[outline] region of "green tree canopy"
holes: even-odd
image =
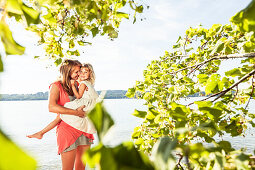
[[[141,1],[129,0],[75,0],[30,0],[26,1],[18,0],[0,0],[0,34],[1,42],[4,48],[0,53],[0,72],[3,72],[3,64],[1,58],[2,55],[20,55],[24,54],[25,48],[16,42],[9,27],[8,22],[9,18],[14,17],[16,21],[24,24],[26,29],[37,33],[40,38],[39,42],[44,48],[47,59],[52,60],[57,66],[61,63],[63,57],[80,56],[78,47],[91,43],[86,40],[91,37],[107,35],[111,39],[118,38],[118,28],[123,18],[136,20],[136,13],[142,13],[145,5],[141,5]],[[27,155],[20,149],[0,130],[0,141],[1,145],[0,162],[0,169],[16,170],[17,169],[36,169],[36,163],[34,159]],[[35,56],[37,59],[39,56]],[[128,13],[124,11],[129,11]]]
[[[180,36],[171,51],[166,51],[164,55],[151,62],[144,71],[144,79],[141,81],[137,81],[135,86],[129,89],[126,95],[129,97],[136,97],[144,100],[147,107],[146,111],[135,110],[134,115],[144,120],[140,126],[136,127],[132,136],[138,149],[146,152],[155,154],[155,160],[162,163],[156,166],[159,168],[164,164],[166,169],[179,168],[186,166],[187,169],[212,168],[249,169],[249,157],[241,152],[234,151],[229,141],[217,141],[214,137],[228,134],[233,137],[243,135],[248,127],[255,127],[254,120],[255,114],[250,112],[248,108],[250,101],[254,96],[255,78],[255,36],[254,32],[255,6],[255,1],[252,1],[247,8],[239,12],[231,18],[231,23],[225,25],[215,24],[209,29],[200,26],[187,29],[184,36]],[[197,93],[204,94],[205,91],[206,97],[200,98],[196,101],[188,103],[183,102],[188,96]],[[228,70],[224,73],[220,71],[224,62],[233,63],[238,63],[232,69]],[[185,157],[187,162],[183,165],[180,160]],[[214,145],[214,147],[205,147],[205,143]],[[179,154],[179,161],[176,160],[175,152]],[[156,151],[151,151],[156,147]]]
[[[6,21],[10,17],[15,17],[16,21],[24,23],[27,29],[37,33],[40,38],[38,43],[44,47],[46,58],[53,60],[56,65],[59,65],[62,61],[62,57],[78,56],[80,55],[79,50],[79,46],[83,46],[92,43],[88,42],[89,37],[101,36],[106,35],[111,39],[118,38],[118,29],[123,18],[128,19],[133,19],[134,23],[136,20],[136,13],[142,13],[145,5],[141,5],[141,1],[127,0],[96,0],[98,1],[90,0],[86,1],[80,0],[59,0],[55,1],[49,0],[44,1],[42,0],[32,0],[24,2],[20,0],[3,0],[0,5],[1,12],[0,31],[1,40],[6,50],[0,54],[13,55],[20,55],[24,53],[25,48],[18,44],[14,39]],[[0,64],[0,70],[3,70],[3,64]],[[35,56],[36,59],[41,56]]]

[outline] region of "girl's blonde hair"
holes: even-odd
[[[88,80],[86,81],[89,81],[94,87],[95,83],[95,73],[93,69],[93,66],[92,65],[88,63],[84,63],[81,67],[81,68],[84,67],[89,69],[90,75]]]
[[[77,60],[73,60],[67,59],[61,64],[60,69],[61,79],[61,83],[63,87],[64,90],[71,96],[75,95],[74,94],[71,87],[71,74],[73,70],[74,67],[77,66],[81,66],[81,63]]]

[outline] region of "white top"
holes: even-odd
[[[85,105],[84,111],[88,112],[87,113],[92,110],[97,102],[99,96],[98,95],[92,84],[88,81],[81,81],[80,84],[85,84],[88,88],[87,92],[85,89],[83,96],[81,97],[83,98],[73,100],[73,101],[65,103],[64,107],[72,109],[76,109],[81,106]],[[96,133],[96,130],[93,124],[90,119],[86,116],[82,118],[77,116],[64,114],[60,114],[60,118],[65,122],[71,126],[81,131],[92,134],[92,133]]]

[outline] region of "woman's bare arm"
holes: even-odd
[[[86,113],[83,110],[83,108],[86,106],[82,106],[75,110],[74,110],[67,108],[64,107],[58,104],[57,104],[59,97],[60,92],[59,91],[58,87],[54,84],[53,83],[50,89],[49,102],[49,103],[48,107],[50,112],[64,114],[75,115],[80,117],[84,117]]]

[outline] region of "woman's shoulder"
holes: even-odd
[[[62,81],[56,81],[52,83],[51,83],[49,87],[50,88],[54,85],[58,87],[59,89],[61,85],[62,87],[61,82]]]

